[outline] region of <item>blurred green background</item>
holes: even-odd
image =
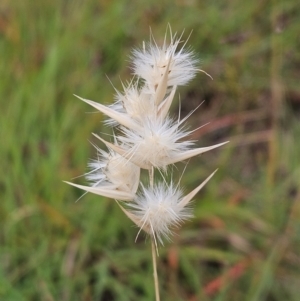
[[[158,268],[162,300],[268,301],[299,300],[300,274],[300,86],[299,82],[300,66],[300,7],[297,0],[275,1],[216,1],[176,0],[134,1],[0,0],[0,96],[1,106],[0,129],[0,300],[9,301],[35,300],[62,301],[154,300],[150,246],[143,236],[134,244],[137,230],[113,201],[89,194],[76,203],[82,192],[63,183],[85,172],[88,159],[95,157],[95,151],[89,141],[96,142],[90,132],[111,132],[102,126],[103,116],[74,97],[72,93],[107,104],[112,103],[114,90],[106,75],[117,88],[132,76],[128,60],[133,47],[138,47],[148,40],[150,26],[157,41],[162,42],[168,23],[186,39],[193,30],[188,43],[200,58],[202,68],[212,75],[213,81],[201,73],[187,86],[180,89],[183,116],[202,102],[206,101],[189,120],[192,128],[211,122],[193,134],[200,147],[228,140],[230,144],[191,160],[181,183],[187,192],[195,187],[218,166],[219,171],[194,201],[195,218],[181,227],[171,242],[160,248]],[[179,164],[178,171],[174,169],[174,178],[178,179],[183,166]],[[178,100],[172,108],[174,115],[178,114]],[[83,184],[85,179],[73,180]]]

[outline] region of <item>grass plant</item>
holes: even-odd
[[[116,129],[112,137],[113,143],[108,142],[95,134],[93,135],[107,146],[109,153],[95,146],[98,157],[89,164],[90,170],[85,175],[90,182],[90,186],[86,186],[65,182],[86,191],[84,195],[88,192],[114,199],[128,218],[134,222],[140,229],[137,234],[136,240],[143,229],[151,238],[151,243],[155,296],[156,301],[160,300],[156,253],[158,256],[158,244],[161,244],[173,234],[173,228],[192,217],[190,203],[195,196],[211,178],[215,172],[185,197],[179,187],[180,183],[175,186],[173,182],[173,171],[169,184],[165,178],[168,170],[168,166],[191,158],[226,144],[227,142],[220,143],[209,147],[195,148],[194,141],[187,140],[188,136],[194,132],[185,129],[186,121],[194,111],[190,112],[184,119],[173,120],[168,114],[178,87],[186,84],[195,76],[196,72],[205,72],[197,67],[198,62],[193,52],[185,49],[186,42],[182,41],[182,35],[173,34],[169,24],[169,39],[166,32],[162,46],[157,44],[151,33],[150,43],[143,42],[143,48],[133,50],[132,61],[134,78],[127,85],[123,85],[123,93],[116,90],[115,103],[109,106],[105,106],[100,103],[77,97],[111,118],[105,122]],[[140,179],[141,169],[147,170],[149,174],[147,183],[142,183]],[[162,179],[158,181],[154,180],[155,170],[159,171]]]
[[[121,210],[108,199],[89,194],[75,204],[81,193],[60,182],[80,175],[86,166],[86,159],[95,155],[93,146],[87,147],[91,132],[109,132],[100,123],[103,114],[92,113],[81,101],[74,101],[73,93],[103,100],[105,105],[111,104],[114,91],[107,79],[106,74],[118,90],[122,89],[119,78],[125,81],[131,77],[127,62],[131,49],[148,36],[150,25],[156,37],[163,36],[168,22],[175,32],[185,28],[184,40],[193,29],[189,43],[200,57],[202,68],[212,75],[213,81],[201,73],[180,91],[182,118],[205,100],[204,104],[189,120],[192,129],[211,122],[193,133],[192,139],[199,140],[199,145],[213,145],[229,139],[228,147],[191,159],[181,183],[188,193],[213,170],[220,168],[213,178],[194,201],[194,218],[187,222],[159,253],[160,294],[162,300],[275,301],[299,301],[299,159],[300,145],[297,139],[300,133],[299,120],[299,6],[297,1],[195,1],[88,1],[14,1],[2,0],[0,6],[0,88],[2,113],[0,120],[0,196],[0,299],[5,301],[26,300],[154,300],[152,269],[148,245],[141,239],[134,243],[136,232]],[[170,110],[176,115],[178,103],[174,103]],[[180,175],[185,166],[178,165],[176,174]]]

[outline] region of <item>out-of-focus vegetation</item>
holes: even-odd
[[[80,301],[101,300],[154,300],[150,246],[142,237],[134,244],[137,231],[112,200],[90,195],[75,203],[82,192],[62,183],[85,172],[87,160],[96,154],[88,139],[95,143],[90,132],[110,131],[101,125],[102,115],[73,97],[73,93],[107,104],[112,103],[114,91],[106,75],[117,88],[131,76],[127,61],[132,48],[141,46],[143,40],[148,40],[150,27],[158,42],[162,40],[168,23],[186,39],[193,30],[189,43],[201,59],[201,67],[214,77],[213,82],[201,72],[191,84],[179,90],[183,115],[189,112],[205,99],[204,103],[189,120],[194,128],[210,123],[193,134],[201,146],[228,140],[232,141],[229,145],[191,160],[182,180],[187,191],[197,185],[218,166],[220,170],[194,201],[195,218],[178,230],[172,242],[160,249],[159,270],[162,300],[269,301],[299,301],[300,273],[300,122],[300,44],[299,33],[300,7],[297,0],[277,1],[197,1],[193,0],[161,1],[65,1],[61,0],[23,1],[0,0],[0,94],[1,98],[0,139],[0,299],[6,301],[41,300]],[[173,106],[174,115],[178,113],[177,104]],[[179,166],[178,177],[183,166]]]

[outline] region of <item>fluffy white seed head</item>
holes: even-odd
[[[143,187],[142,193],[135,198],[133,202],[128,203],[129,211],[135,218],[140,228],[144,230],[149,234],[153,236],[163,243],[163,237],[169,239],[172,233],[172,229],[174,226],[178,226],[184,221],[192,217],[191,211],[189,207],[183,207],[179,205],[182,198],[182,192],[174,187],[172,184],[168,187],[164,184],[160,183],[152,188],[147,188]]]
[[[158,119],[148,119],[144,120],[141,132],[130,130],[124,127],[122,129],[124,136],[119,136],[118,139],[124,150],[127,158],[139,166],[145,166],[165,169],[164,168],[171,162],[172,158],[185,151],[193,145],[193,141],[181,141],[191,133],[183,129],[180,122],[175,122],[168,118],[164,119],[156,118]]]
[[[199,62],[195,57],[194,53],[188,49],[184,49],[184,46],[176,52],[179,45],[181,43],[180,39],[173,36],[169,45],[165,43],[161,47],[157,45],[155,41],[149,43],[145,49],[135,49],[132,56],[134,74],[144,79],[150,90],[154,92],[161,81],[170,60],[170,67],[169,65],[167,86],[179,86],[184,85],[194,78],[196,73],[199,69],[197,66]]]
[[[145,89],[139,89],[136,82],[128,87],[124,87],[124,92],[122,93],[118,91],[115,97],[115,103],[109,107],[118,112],[127,114],[131,118],[138,122],[140,122],[146,118],[154,118],[156,115],[156,110],[153,99],[152,100],[152,95],[148,93]],[[116,125],[118,124],[114,119],[110,119],[105,123],[112,125]]]
[[[209,147],[193,148],[194,142],[185,140],[191,132],[183,128],[182,124],[186,121],[187,117],[180,121],[175,122],[168,117],[168,112],[173,100],[177,87],[188,83],[198,71],[205,72],[197,67],[198,61],[195,57],[194,53],[181,44],[181,37],[172,34],[170,28],[170,36],[171,42],[167,45],[166,36],[162,46],[158,46],[153,38],[149,44],[144,46],[142,50],[134,50],[132,56],[132,62],[135,78],[126,88],[123,84],[124,92],[117,91],[114,104],[110,106],[105,106],[99,103],[79,97],[83,101],[94,107],[110,118],[106,123],[114,126],[119,125],[118,133],[124,134],[114,138],[114,143],[108,142],[94,134],[99,139],[109,148],[110,152],[108,153],[97,148],[99,154],[99,158],[90,162],[88,167],[92,170],[85,175],[91,186],[84,186],[66,182],[71,185],[92,193],[123,201],[130,201],[127,208],[121,207],[124,212],[135,224],[161,242],[163,237],[169,238],[172,232],[172,227],[177,226],[183,221],[192,216],[188,206],[191,200],[202,187],[207,183],[214,173],[190,193],[183,197],[181,191],[171,185],[159,184],[151,188],[142,187],[142,193],[136,196],[136,192],[140,182],[140,168],[149,169],[155,168],[166,169],[167,165],[185,160],[223,145],[227,142],[214,145]]]
[[[130,162],[123,157],[116,153],[112,151],[109,153],[99,150],[101,153],[101,158],[96,160],[92,160],[89,164],[90,172],[86,174],[86,178],[90,181],[92,186],[95,187],[103,186],[107,187],[111,186],[118,190],[123,191],[130,192],[134,194],[138,188],[139,182],[140,172],[140,168],[134,164]]]
[[[199,186],[183,197],[181,192],[178,187],[174,187],[172,183],[167,187],[164,182],[157,184],[153,187],[146,188],[142,186],[142,193],[137,195],[132,202],[128,203],[128,207],[126,210],[124,207],[120,206],[123,211],[140,229],[139,234],[141,230],[143,230],[154,238],[154,240],[158,239],[162,244],[163,240],[163,237],[169,239],[172,232],[172,228],[179,225],[184,221],[192,217],[192,214],[189,207],[190,202],[212,177],[216,171],[214,171],[211,175],[204,180]]]

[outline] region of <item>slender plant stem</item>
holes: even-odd
[[[155,291],[156,301],[160,301],[159,290],[159,284],[157,272],[157,265],[156,254],[156,250],[155,237],[153,236],[151,236],[152,257],[153,265],[153,275],[154,279]],[[153,188],[154,184],[154,169],[152,166],[151,169],[149,171],[149,175],[150,187]]]
[[[160,301],[159,290],[159,284],[157,272],[156,255],[156,248],[154,240],[154,238],[151,238],[152,251],[153,267],[153,274],[155,287],[155,291],[156,301]]]
[[[150,187],[153,188],[154,184],[154,170],[153,165],[149,171],[149,175]]]

